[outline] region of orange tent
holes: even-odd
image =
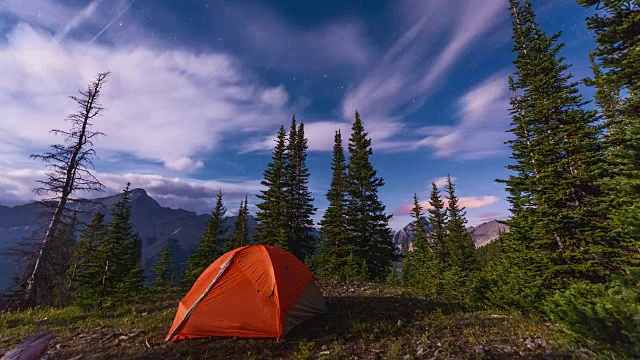
[[[314,282],[315,277],[307,267],[293,255],[276,247],[260,245],[251,245],[235,249],[223,255],[212,263],[200,276],[191,289],[180,302],[171,328],[165,340],[175,342],[183,339],[218,336],[241,337],[272,337],[279,338],[295,326],[313,317],[327,312],[326,303],[320,291]]]

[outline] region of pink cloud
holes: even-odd
[[[499,201],[501,199],[496,196],[491,195],[489,196],[482,196],[460,197],[458,203],[460,207],[464,207],[466,209],[472,209],[479,208],[490,205]],[[394,214],[398,216],[409,215],[414,204],[408,204],[400,207]],[[431,209],[431,207],[428,200],[420,202],[420,204],[424,211]],[[448,206],[448,201],[444,198],[445,207]]]
[[[484,212],[477,214],[477,217],[480,218],[493,218],[505,216],[504,215],[502,212],[496,212],[490,211],[488,212]]]

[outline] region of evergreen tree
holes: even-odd
[[[267,168],[264,172],[264,180],[260,183],[267,188],[256,196],[263,202],[256,204],[259,210],[256,213],[257,226],[254,238],[256,243],[275,246],[288,250],[288,235],[286,231],[287,227],[285,210],[287,205],[286,198],[286,181],[285,177],[286,163],[286,134],[283,126],[281,126],[277,134],[276,145],[272,154],[272,161],[268,164]]]
[[[138,234],[134,232],[131,220],[130,195],[129,182],[125,189],[121,200],[116,205],[112,217],[112,221],[109,227],[106,243],[112,245],[111,251],[104,254],[111,266],[108,269],[107,275],[111,275],[111,279],[113,283],[113,288],[105,290],[112,293],[117,300],[123,300],[136,293],[141,289],[144,283],[144,273],[141,265],[142,249],[142,241]]]
[[[296,120],[294,115],[292,121],[285,152],[286,159],[284,168],[286,201],[285,213],[287,226],[286,232],[288,237],[288,249],[301,260],[310,257],[313,253],[315,240],[311,233],[313,229],[313,222],[312,217],[316,209],[313,205],[313,199],[308,188],[309,171],[306,165],[306,158],[308,145],[304,133],[304,124],[300,123],[296,129]]]
[[[172,272],[173,272],[171,256],[170,253],[169,242],[167,241],[164,246],[161,254],[154,267],[155,279],[153,285],[154,289],[165,289],[171,286],[170,282],[172,278]]]
[[[191,287],[203,271],[216,259],[221,255],[225,245],[222,236],[228,231],[224,225],[226,221],[226,209],[223,203],[223,195],[220,189],[216,197],[216,204],[212,212],[211,217],[207,224],[207,228],[200,239],[197,247],[188,259],[183,276],[182,283],[183,287]]]
[[[587,18],[587,28],[593,31],[597,45],[592,58],[594,77],[588,84],[596,87],[596,103],[602,111],[606,132],[605,137],[609,150],[606,157],[607,175],[603,181],[603,186],[606,194],[602,212],[607,215],[606,233],[609,241],[626,250],[619,255],[619,262],[638,265],[640,242],[640,55],[637,50],[640,43],[640,22],[638,18],[640,11],[640,5],[637,1],[615,0],[596,1],[592,0],[578,0],[578,3],[586,7],[597,6],[595,14]],[[626,92],[627,96],[623,100],[620,96],[620,92]]]
[[[460,208],[453,183],[449,175],[445,187],[447,194],[447,221],[445,225],[444,246],[444,254],[445,262],[440,265],[440,295],[447,299],[454,299],[458,301],[467,301],[472,286],[477,276],[477,270],[479,270],[479,261],[473,240],[471,236],[466,230],[465,226],[467,222],[465,215],[464,208]]]
[[[333,158],[331,167],[332,173],[332,178],[329,189],[326,195],[329,204],[320,223],[320,235],[321,243],[316,264],[321,274],[329,277],[340,278],[344,278],[347,259],[351,251],[348,241],[349,241],[346,210],[347,206],[347,168],[340,130],[337,130],[334,137]]]
[[[240,206],[237,217],[235,221],[234,228],[235,228],[233,236],[229,243],[230,245],[228,250],[232,250],[249,244],[248,221],[248,214],[247,197],[246,195],[244,201],[241,201]]]
[[[596,180],[602,176],[601,162],[602,158],[597,129],[594,125],[596,113],[582,108],[585,104],[578,92],[577,85],[566,72],[569,67],[559,53],[563,46],[558,40],[559,34],[548,36],[537,24],[529,1],[510,0],[513,25],[516,76],[510,78],[512,127],[510,131],[516,136],[509,142],[515,163],[507,166],[514,173],[506,180],[499,180],[506,184],[514,217],[507,222],[513,231],[506,239],[521,243],[504,249],[518,249],[518,253],[508,257],[513,261],[511,265],[543,278],[542,286],[548,289],[562,288],[577,278],[596,280],[604,278],[613,266],[610,248],[599,234],[602,216],[598,214],[598,198],[601,193]]]
[[[430,195],[430,209],[428,209],[429,216],[428,217],[428,221],[431,226],[431,230],[428,235],[429,241],[432,245],[436,259],[438,259],[439,263],[443,265],[448,262],[447,255],[447,248],[445,243],[446,239],[446,231],[445,227],[448,220],[445,208],[444,203],[439,194],[439,191],[435,183],[432,183],[432,189]]]
[[[91,222],[80,234],[80,239],[73,251],[71,265],[69,271],[69,275],[71,282],[70,296],[79,304],[88,305],[96,305],[99,301],[97,289],[101,286],[99,281],[103,268],[99,258],[97,250],[100,245],[106,238],[107,227],[104,223],[104,216],[102,212],[97,212]]]
[[[141,265],[141,256],[142,246],[140,237],[133,230],[133,226],[131,222],[131,210],[129,206],[130,196],[129,184],[128,182],[121,198],[115,205],[112,215],[112,221],[107,228],[105,238],[98,246],[95,256],[95,260],[91,262],[93,268],[99,269],[96,274],[97,285],[90,297],[96,299],[98,303],[86,304],[101,307],[106,299],[121,301],[126,299],[141,289],[144,281],[144,276]]]
[[[368,277],[375,280],[380,280],[384,278],[391,263],[395,260],[394,247],[388,222],[391,217],[385,214],[385,207],[378,198],[378,189],[385,184],[383,179],[376,176],[376,172],[369,159],[372,154],[371,141],[367,136],[358,112],[356,112],[348,147],[350,155],[347,170],[347,191],[348,197],[346,213],[348,221],[347,225],[349,229],[350,243],[353,248],[355,258],[360,259],[367,265],[366,272]]]
[[[77,213],[74,211],[69,222],[62,225],[60,229],[52,241],[47,244],[49,247],[48,252],[50,256],[44,264],[43,275],[47,275],[47,288],[40,288],[41,295],[45,295],[44,290],[47,289],[48,296],[45,296],[50,304],[59,304],[67,302],[69,291],[69,277],[67,271],[71,263],[73,250],[76,245]]]
[[[413,242],[414,247],[412,253],[407,249],[403,266],[403,282],[408,285],[423,293],[431,296],[435,296],[438,288],[438,278],[440,274],[438,262],[428,238],[427,234],[424,229],[422,207],[415,192],[413,198],[413,207],[411,211],[411,215],[414,220],[412,224],[411,229],[415,238]],[[405,273],[404,265],[408,265],[408,271]]]
[[[463,272],[461,275],[467,276],[479,268],[479,264],[473,239],[465,227],[467,221],[465,217],[465,208],[460,208],[458,204],[458,199],[455,193],[454,185],[450,176],[448,176],[445,188],[448,194],[447,201],[448,199],[447,212],[448,220],[445,226],[445,242],[449,260],[446,264],[451,267],[455,267]]]

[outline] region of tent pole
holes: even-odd
[[[219,279],[225,271],[235,256],[233,254],[221,267],[221,269],[208,287],[194,303],[187,312],[176,328],[170,334],[165,341],[170,342],[176,334],[182,327],[186,321],[190,316],[192,312],[199,304],[210,291],[214,285]]]

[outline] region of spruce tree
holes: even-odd
[[[424,294],[435,296],[438,286],[439,268],[437,259],[429,242],[427,234],[424,229],[423,214],[421,205],[416,194],[414,192],[413,201],[413,207],[411,211],[411,215],[414,219],[411,227],[412,232],[415,238],[413,242],[413,251],[406,250],[405,255],[405,260],[403,264],[403,282],[408,285]],[[405,274],[404,265],[407,265],[409,271]]]
[[[308,147],[304,132],[304,124],[300,123],[296,129],[296,120],[294,115],[292,121],[285,152],[286,160],[284,168],[286,203],[285,213],[287,226],[286,231],[288,238],[288,249],[302,261],[312,256],[315,245],[315,240],[311,233],[314,225],[312,217],[317,209],[313,206],[313,199],[308,188],[309,172],[306,166],[306,159]]]
[[[73,250],[76,245],[77,213],[74,211],[69,222],[61,226],[60,230],[51,242],[46,245],[49,246],[48,252],[51,256],[44,264],[43,275],[46,274],[47,278],[46,284],[48,289],[46,298],[50,304],[61,304],[66,302],[69,294],[69,276],[67,271],[71,263]],[[46,295],[43,292],[46,288],[42,287],[40,295]]]
[[[110,249],[111,251],[104,252],[104,256],[110,264],[107,268],[106,276],[111,276],[112,287],[107,289],[107,293],[111,293],[117,301],[123,300],[137,293],[142,287],[144,283],[144,273],[141,265],[142,249],[142,242],[138,234],[134,232],[133,225],[131,219],[131,209],[129,205],[130,199],[130,184],[128,182],[121,199],[115,206],[113,213],[112,218],[107,234],[107,239],[103,244],[108,244],[102,250]]]
[[[157,261],[154,267],[155,279],[154,278],[153,288],[157,290],[165,289],[171,286],[171,282],[173,269],[169,245],[169,242],[167,241],[164,246],[160,256]]]
[[[226,218],[226,209],[223,203],[223,195],[220,189],[216,197],[216,203],[209,220],[207,224],[207,228],[200,239],[197,247],[188,259],[183,276],[182,283],[183,287],[191,287],[204,270],[216,259],[221,255],[225,247],[223,236],[227,231],[225,226]]]
[[[605,136],[609,150],[606,158],[607,176],[602,183],[606,194],[602,211],[607,214],[606,232],[610,241],[625,249],[620,254],[620,263],[638,265],[640,241],[640,53],[637,49],[640,43],[640,22],[638,16],[640,12],[640,5],[637,1],[615,0],[596,1],[592,0],[577,0],[583,7],[596,7],[595,14],[587,18],[587,28],[593,32],[597,45],[592,58],[594,77],[588,84],[596,87],[596,103],[602,111],[606,131]],[[626,97],[621,98],[620,92],[626,92]]]
[[[144,282],[144,276],[141,264],[142,243],[138,234],[134,233],[131,218],[131,210],[129,206],[130,196],[129,184],[128,182],[121,198],[115,205],[112,215],[112,221],[107,227],[104,240],[99,244],[95,254],[95,258],[90,262],[92,270],[87,273],[93,275],[97,285],[87,295],[98,302],[89,305],[101,307],[106,300],[123,301],[141,290]]]
[[[99,301],[99,295],[97,290],[101,286],[100,280],[103,268],[98,252],[98,248],[106,238],[107,225],[104,222],[104,214],[98,211],[94,216],[90,224],[81,232],[79,241],[73,251],[71,265],[69,271],[69,275],[71,282],[70,297],[79,304],[86,305],[96,305]]]
[[[346,210],[347,204],[347,168],[340,130],[337,130],[334,136],[333,157],[331,168],[332,172],[332,178],[329,189],[326,195],[329,204],[320,223],[320,234],[321,244],[319,248],[316,264],[320,273],[327,277],[340,278],[345,278],[345,270],[348,256],[351,252],[348,241],[349,241]]]
[[[244,201],[241,201],[239,210],[238,211],[238,215],[235,221],[234,228],[234,232],[233,236],[230,240],[228,250],[232,250],[249,244],[248,221],[248,214],[247,197],[246,195]]]
[[[272,153],[272,160],[268,165],[264,172],[264,180],[260,182],[266,189],[256,196],[263,202],[256,204],[259,210],[256,213],[257,224],[254,239],[256,243],[275,246],[288,250],[288,236],[285,210],[287,205],[286,200],[286,186],[285,171],[287,166],[286,151],[286,133],[282,125],[277,134],[276,145]]]
[[[513,25],[515,76],[510,77],[512,128],[514,139],[508,142],[512,149],[513,164],[506,166],[513,172],[507,180],[500,180],[506,184],[514,216],[507,224],[515,231],[506,238],[521,244],[514,246],[506,246],[504,250],[517,248],[523,252],[511,257],[514,268],[526,268],[543,279],[542,286],[547,290],[563,288],[579,278],[597,281],[605,278],[614,264],[611,249],[600,234],[602,217],[598,210],[599,187],[596,180],[602,176],[602,154],[598,137],[598,130],[594,124],[597,119],[595,112],[582,109],[585,104],[578,92],[577,85],[567,71],[569,67],[559,53],[564,44],[558,42],[560,33],[549,36],[539,27],[529,1],[510,0]]]
[[[355,258],[366,264],[366,273],[369,278],[376,280],[382,280],[386,274],[391,263],[396,259],[392,237],[388,222],[391,217],[385,214],[385,206],[378,198],[378,189],[385,184],[383,179],[376,176],[376,171],[373,167],[369,158],[372,154],[371,141],[367,136],[358,112],[356,112],[351,136],[348,143],[349,159],[347,170],[347,191],[348,195],[347,208],[347,214],[350,242],[353,249]]]
[[[442,266],[448,261],[447,254],[447,248],[445,243],[446,239],[446,231],[445,227],[448,220],[447,213],[444,205],[444,201],[441,198],[436,184],[432,182],[432,189],[430,195],[430,209],[428,209],[428,221],[431,226],[431,230],[428,234],[428,238],[433,248],[435,257]]]
[[[448,220],[445,226],[445,246],[447,250],[449,261],[445,264],[451,268],[456,268],[461,272],[460,277],[466,276],[467,277],[475,271],[479,269],[479,263],[473,239],[467,230],[465,226],[467,222],[465,208],[458,205],[458,199],[455,193],[454,185],[450,176],[447,176],[447,183],[445,187],[447,194],[447,214]]]

